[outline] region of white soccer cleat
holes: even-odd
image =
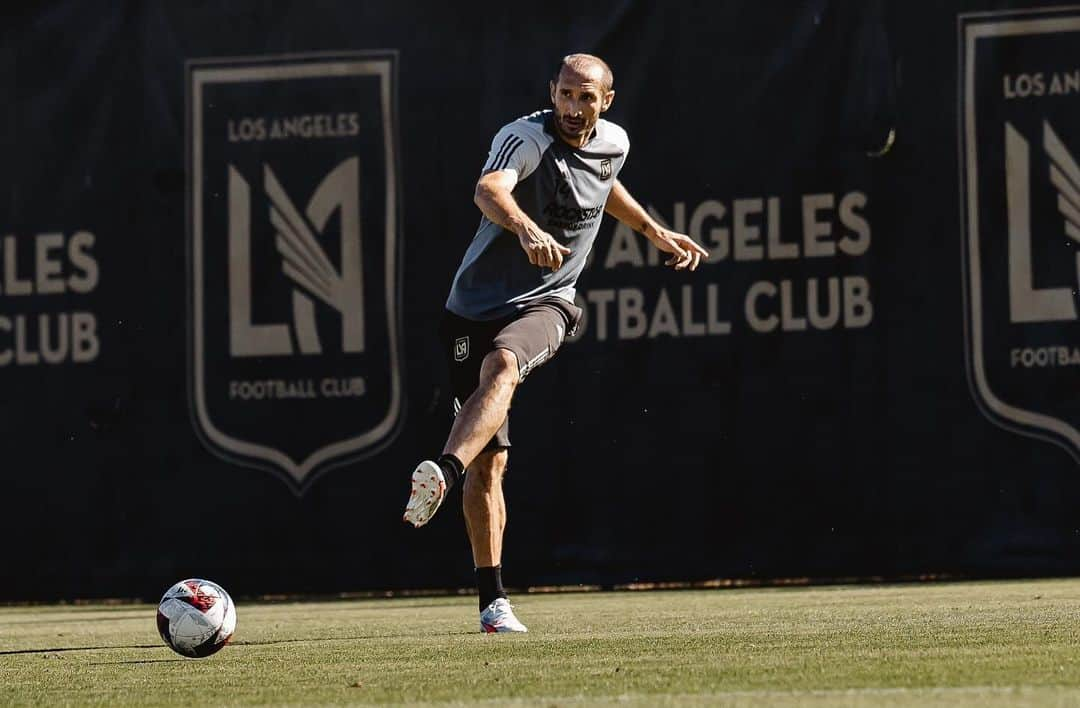
[[[446,494],[447,485],[441,468],[434,462],[427,460],[420,463],[412,474],[411,485],[411,494],[402,518],[407,522],[418,528],[427,523],[433,516],[440,506]]]
[[[492,633],[515,632],[521,633],[528,632],[527,627],[520,622],[513,613],[512,606],[506,598],[497,598],[480,613],[480,619],[481,631],[485,633]]]

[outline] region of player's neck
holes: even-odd
[[[572,147],[579,149],[585,146],[593,136],[595,129],[591,129],[589,132],[574,136],[568,136],[563,133],[561,129],[557,128],[556,131],[561,140]]]

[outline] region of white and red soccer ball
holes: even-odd
[[[232,599],[222,587],[213,582],[201,579],[189,579],[175,583],[163,596],[158,606],[157,627],[161,636],[167,645],[181,655],[194,658],[206,657],[220,650],[232,637],[236,624],[236,611]]]

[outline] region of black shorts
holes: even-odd
[[[448,311],[444,314],[439,333],[450,372],[453,411],[455,415],[477,387],[482,361],[487,354],[496,349],[505,349],[515,354],[519,371],[519,381],[524,381],[528,373],[552,358],[567,336],[573,333],[582,316],[581,309],[561,298],[548,297],[531,304],[509,317],[488,321],[476,321],[461,317]],[[509,415],[484,449],[510,448]]]

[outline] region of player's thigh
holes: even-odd
[[[493,340],[498,331],[498,323],[469,320],[446,311],[439,327],[439,336],[441,348],[450,376],[450,384],[455,414],[478,386],[483,359],[494,347]]]
[[[521,314],[502,328],[494,338],[493,347],[509,350],[516,355],[519,372],[519,381],[524,381],[528,373],[552,358],[565,340],[566,335],[573,323],[566,311],[556,304],[540,303],[523,310]]]
[[[481,367],[485,356],[494,349],[494,339],[505,324],[506,320],[490,321],[474,321],[446,312],[439,326],[439,337],[450,375],[451,401],[452,413],[456,417],[465,403],[478,387]],[[485,447],[484,452],[510,448],[511,444],[509,434],[509,417],[507,417]]]

